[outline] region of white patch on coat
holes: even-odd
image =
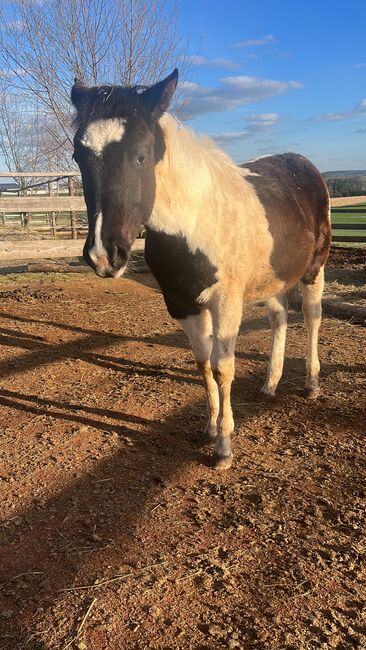
[[[208,412],[208,420],[205,432],[209,438],[214,439],[217,434],[217,420],[220,408],[218,388],[213,376],[210,360],[211,358],[213,346],[213,331],[212,318],[210,313],[207,309],[203,309],[199,314],[189,316],[179,321],[189,340],[199,369],[202,375],[206,389]]]
[[[240,293],[240,301],[249,302],[267,298],[283,291],[284,283],[275,276],[270,261],[273,243],[264,208],[250,182],[246,180],[242,170],[208,138],[198,137],[179,125],[166,113],[159,122],[165,137],[166,150],[164,157],[156,166],[156,195],[153,213],[148,223],[156,230],[185,237],[190,251],[194,254],[199,248],[218,270],[216,275],[218,282],[212,287],[205,290],[199,298],[200,302],[209,304],[215,294],[220,293],[227,296]]]
[[[117,142],[122,140],[125,130],[124,121],[118,118],[110,118],[112,119],[98,120],[89,124],[86,129],[81,140],[82,144],[90,149],[98,156],[100,156],[107,145],[113,142]]]

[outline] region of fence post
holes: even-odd
[[[5,213],[1,213],[0,216],[2,221],[2,225],[5,226],[6,224],[6,215]],[[0,193],[0,198],[2,195],[0,191]]]
[[[51,212],[50,216],[51,228],[51,232],[54,237],[56,236],[56,225],[55,212]],[[48,194],[50,198],[52,195],[52,186],[51,181],[48,181],[47,186],[48,184]]]
[[[75,211],[70,211],[70,219],[71,233],[72,239],[77,239],[76,217],[76,215]],[[74,194],[74,181],[73,177],[69,176],[68,179],[68,184],[69,196],[73,196]]]

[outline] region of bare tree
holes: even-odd
[[[177,21],[177,5],[169,0],[71,0],[64,2],[49,0],[43,3],[38,0],[13,0],[13,16],[3,13],[0,17],[0,64],[12,77],[12,90],[35,116],[40,111],[43,116],[43,128],[47,130],[52,149],[67,152],[72,149],[71,112],[69,97],[71,84],[75,76],[90,84],[115,83],[128,85],[150,83],[169,72],[185,56],[185,45],[179,35]]]

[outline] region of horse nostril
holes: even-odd
[[[114,247],[113,245],[112,258],[112,267],[117,270],[118,270],[123,267],[126,263],[128,258],[128,253],[126,249],[122,246],[115,245]]]

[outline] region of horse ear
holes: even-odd
[[[145,106],[151,115],[153,119],[157,120],[168,108],[172,97],[177,86],[178,78],[178,71],[176,67],[172,74],[163,80],[150,87],[141,94],[141,97]]]
[[[85,97],[89,89],[84,83],[77,78],[75,78],[73,86],[71,92],[71,101],[77,110]]]

